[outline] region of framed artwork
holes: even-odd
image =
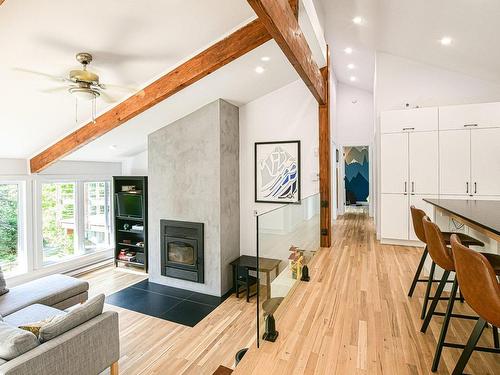
[[[278,141],[274,142],[255,142],[255,202],[282,203],[298,203],[300,199],[300,141]]]

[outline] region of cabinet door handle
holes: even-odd
[[[477,194],[477,182],[474,182],[474,194]]]
[[[464,124],[464,127],[476,127],[479,125],[476,123],[473,123],[469,124]]]
[[[406,196],[407,192],[407,183],[405,180],[404,185],[404,193]]]
[[[466,182],[466,192],[468,195],[469,191],[469,182]]]
[[[414,130],[416,128],[412,127],[406,127],[401,130],[406,131]]]
[[[411,193],[414,194],[415,190],[415,185],[414,181],[412,181],[411,186]]]

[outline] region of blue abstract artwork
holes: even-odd
[[[363,146],[361,147],[344,147],[345,173],[344,179],[346,192],[346,204],[350,205],[364,202],[368,202],[369,196],[369,171],[368,148]]]
[[[300,145],[299,141],[289,141],[291,142],[255,143],[255,183],[255,200],[258,202],[265,202],[294,203],[300,201]]]

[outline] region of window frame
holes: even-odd
[[[114,221],[112,216],[114,200],[112,196],[112,178],[103,176],[72,176],[72,178],[67,176],[39,176],[35,182],[35,190],[34,199],[35,209],[34,222],[36,226],[34,236],[35,240],[34,253],[32,257],[33,261],[33,270],[53,268],[73,262],[77,262],[93,257],[98,257],[114,249]],[[42,185],[49,183],[75,183],[75,219],[76,255],[63,258],[58,263],[46,264],[43,263],[43,224],[42,206],[41,202],[42,196]],[[84,190],[84,184],[89,182],[106,182],[110,183],[110,208],[111,212],[110,225],[110,243],[109,247],[102,248],[88,254],[84,254],[85,225]]]
[[[6,278],[14,277],[27,272],[30,268],[30,256],[28,256],[28,252],[29,246],[28,242],[29,236],[29,228],[30,222],[28,219],[28,209],[27,205],[28,189],[28,184],[26,179],[18,176],[11,177],[4,177],[0,178],[0,184],[5,185],[17,185],[18,191],[18,221],[17,223],[18,229],[17,252],[18,250],[17,260],[20,265],[18,272],[9,273],[5,272]]]

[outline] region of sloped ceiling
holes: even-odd
[[[99,74],[102,82],[138,89],[186,59],[256,16],[245,0],[170,0],[166,1],[150,0],[87,0],[83,2],[74,0],[26,0],[20,1],[8,0],[0,7],[0,44],[2,48],[0,64],[0,81],[5,89],[0,101],[0,125],[3,139],[8,139],[0,149],[0,157],[30,157],[87,121],[90,114],[90,103],[80,103],[78,125],[75,121],[75,100],[67,92],[49,93],[42,92],[57,87],[60,83],[15,69],[33,70],[59,76],[67,76],[69,71],[79,67],[74,54],[83,51],[92,53],[95,57],[89,69]],[[131,94],[124,90],[113,90],[112,94],[119,102]],[[111,105],[98,100],[97,113],[107,110]]]
[[[333,50],[334,69],[339,80],[369,90],[373,90],[374,53],[378,50],[471,76],[500,83],[500,50],[497,46],[500,33],[500,1],[496,0],[362,0],[321,0],[325,13],[327,40]],[[453,38],[452,44],[446,47],[441,45],[439,41],[444,35]],[[360,25],[355,25],[351,20],[356,16],[360,16],[365,21]],[[353,55],[346,55],[343,51],[348,45],[354,49]],[[355,63],[356,69],[352,71],[346,68],[348,63]],[[348,79],[354,74],[358,79],[355,83]]]

